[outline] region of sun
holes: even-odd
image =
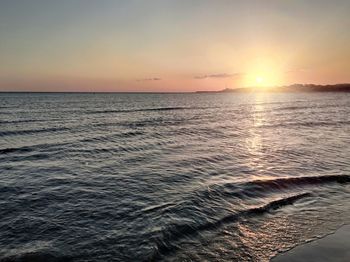
[[[255,73],[252,69],[252,72],[245,75],[244,84],[246,87],[261,88],[275,87],[281,85],[282,81],[282,75],[278,70],[274,70],[269,68],[270,69],[256,71]]]
[[[247,74],[245,81],[245,85],[248,87],[255,87],[257,88],[268,87],[275,84],[276,82],[276,80],[273,73],[268,72],[264,71],[266,72],[252,72],[249,74]]]
[[[262,58],[258,59],[255,59],[250,62],[246,64],[244,69],[246,73],[245,72],[244,76],[242,80],[242,85],[245,87],[262,89],[281,86],[284,82],[284,70],[279,61],[267,58]]]
[[[256,78],[256,82],[258,85],[263,83],[264,82],[264,78],[260,76],[257,76]]]

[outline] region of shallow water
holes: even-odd
[[[232,260],[239,261],[266,261],[278,253],[309,240],[329,233],[350,220],[350,94],[342,93],[274,94],[27,94],[1,93],[0,98],[0,258],[5,261],[27,260],[48,261],[145,261],[153,260],[180,261]]]

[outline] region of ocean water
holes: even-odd
[[[325,235],[350,222],[350,93],[246,94],[67,94],[1,93],[0,101],[0,261],[267,261],[277,254],[297,245]]]

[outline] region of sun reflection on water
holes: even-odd
[[[267,159],[269,158],[267,144],[265,143],[266,139],[265,135],[260,127],[269,121],[269,116],[267,113],[264,101],[267,99],[266,94],[258,93],[254,95],[254,104],[251,105],[250,112],[249,126],[247,131],[246,146],[248,158],[247,164],[250,170],[253,171],[252,179],[267,179],[271,177],[267,175],[269,167]]]

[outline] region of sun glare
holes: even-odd
[[[258,84],[262,84],[264,82],[264,78],[260,76],[256,77],[256,83]]]
[[[251,63],[246,66],[246,73],[243,79],[243,86],[247,87],[256,88],[263,88],[274,87],[282,85],[283,81],[283,69],[280,65],[281,63],[272,59],[268,58],[261,58],[251,62]]]

